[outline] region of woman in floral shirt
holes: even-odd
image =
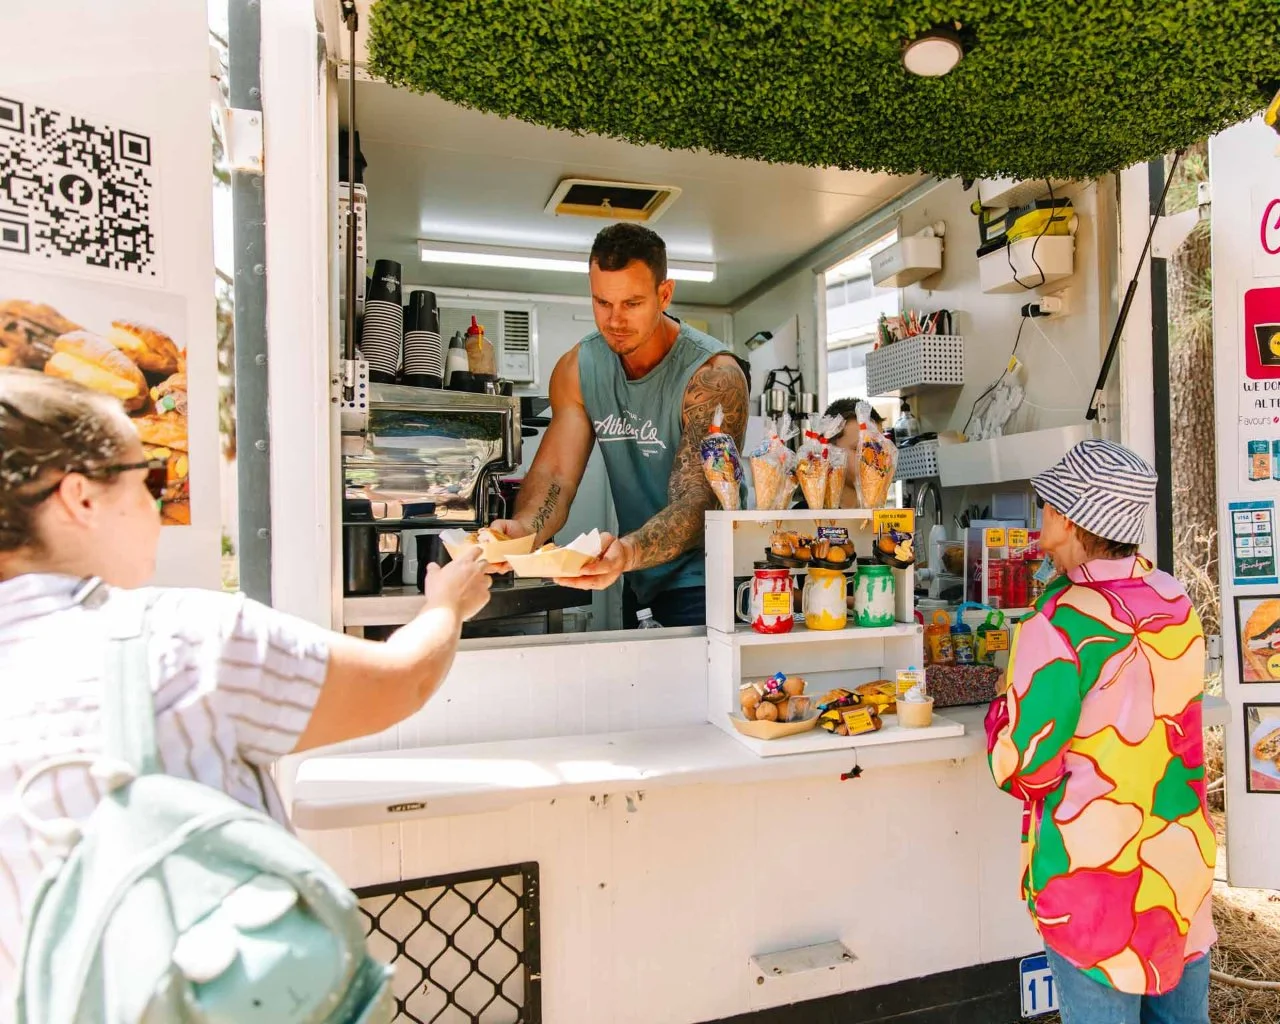
[[[1065,1024],[1208,1024],[1209,949],[1216,939],[1210,909],[1216,842],[1205,804],[1202,723],[1204,640],[1201,624],[1181,584],[1136,554],[1156,485],[1155,472],[1133,452],[1109,441],[1087,440],[1073,448],[1060,463],[1032,482],[1043,514],[1041,544],[1060,573],[1015,635],[1005,691],[986,716],[990,765],[998,786],[1025,802],[1023,892],[1050,959]]]

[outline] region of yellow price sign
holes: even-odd
[[[1009,547],[1017,549],[1023,549],[1029,546],[1029,532],[1025,529],[1019,529],[1015,528],[1008,531],[1008,543]]]
[[[878,534],[890,530],[905,533],[914,533],[914,511],[909,509],[879,509],[873,511],[873,528]]]
[[[988,548],[1000,548],[1006,546],[1006,531],[1002,528],[989,528],[985,530],[985,546]]]
[[[1272,680],[1280,680],[1280,654],[1274,654],[1269,657],[1266,667],[1267,673]]]
[[[1005,651],[1009,649],[1009,632],[1004,629],[985,631],[982,641],[987,653],[1001,651]]]

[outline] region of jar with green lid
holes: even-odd
[[[894,625],[896,612],[895,581],[893,571],[889,566],[877,563],[859,564],[854,595],[855,616],[858,627],[882,627]]]

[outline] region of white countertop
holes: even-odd
[[[600,795],[636,793],[661,786],[745,782],[839,775],[854,766],[854,749],[762,758],[713,724],[705,723],[678,727],[420,748],[407,750],[308,757],[298,766],[291,811],[296,826],[312,830],[341,829],[417,818],[478,813],[573,793]],[[984,755],[983,707],[943,708],[939,714],[965,726],[963,735],[857,748],[857,763],[866,770]],[[1226,724],[1230,714],[1224,699],[1210,696],[1205,701],[1205,725]]]

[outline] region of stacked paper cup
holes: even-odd
[[[444,349],[441,338],[436,294],[425,289],[412,292],[405,315],[404,358],[404,384],[438,389],[443,387],[444,369]]]
[[[368,284],[362,324],[361,349],[370,369],[370,380],[379,383],[394,383],[400,364],[403,339],[404,317],[401,302],[401,264],[391,260],[377,260],[373,274]]]

